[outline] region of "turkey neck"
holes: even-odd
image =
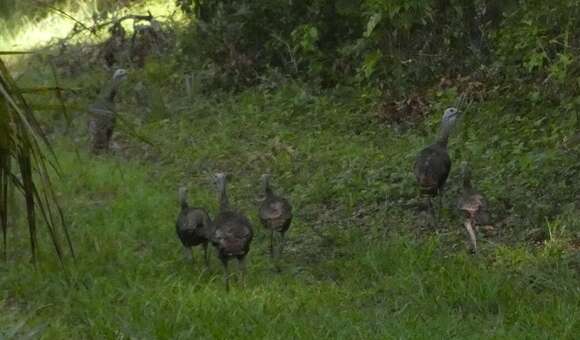
[[[186,209],[188,208],[187,197],[187,192],[183,189],[179,191],[179,196],[180,204],[182,209]]]
[[[469,173],[468,173],[464,175],[463,180],[463,185],[464,189],[472,189],[471,181],[471,177]]]
[[[440,130],[438,139],[437,140],[437,144],[438,144],[446,148],[448,144],[448,141],[450,134],[452,126],[451,124],[447,122],[443,122]]]
[[[264,178],[264,180],[263,184],[264,190],[266,197],[266,199],[273,197],[273,192],[270,186],[269,180],[268,178]]]
[[[223,178],[219,180],[218,185],[219,197],[220,211],[227,211],[229,208],[229,203],[226,191],[226,182],[225,178]]]
[[[104,100],[108,102],[113,103],[119,89],[120,84],[122,79],[118,78],[120,79],[113,79],[110,85],[105,86],[101,93],[101,98]]]

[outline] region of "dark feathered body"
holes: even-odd
[[[433,196],[437,195],[444,186],[449,174],[451,167],[451,161],[447,151],[447,147],[446,144],[437,142],[421,150],[416,159],[414,167],[414,173],[417,181],[420,187],[421,193]]]
[[[265,198],[259,209],[258,214],[262,224],[270,233],[270,256],[275,257],[275,234],[280,236],[279,237],[278,255],[281,255],[284,245],[284,237],[292,222],[292,207],[288,201],[288,200],[273,193],[269,183],[270,175],[264,174],[262,178],[265,196]]]
[[[207,248],[210,240],[212,229],[211,220],[206,210],[201,208],[190,207],[187,201],[187,190],[185,187],[181,187],[179,191],[179,198],[181,208],[176,221],[176,233],[182,244],[187,257],[193,260],[193,256],[191,252],[192,248],[199,245],[202,245],[204,253],[204,258],[206,266],[209,266],[209,262]]]
[[[245,257],[249,251],[251,242],[253,238],[253,230],[250,222],[246,217],[239,213],[232,211],[221,211],[216,217],[213,223],[214,227],[212,242],[218,251],[218,255],[222,261],[226,261],[230,258],[234,257],[239,259]]]
[[[230,207],[226,192],[226,175],[221,173],[216,175],[218,189],[219,211],[212,224],[211,241],[218,251],[218,255],[224,267],[224,277],[227,291],[229,288],[228,261],[233,258],[237,259],[243,273],[245,274],[245,258],[250,250],[250,246],[253,238],[253,229],[251,224],[247,217],[231,208]]]
[[[182,207],[176,223],[176,232],[180,240],[184,247],[189,248],[203,244],[207,244],[209,239],[209,234],[211,226],[211,221],[207,212],[203,208],[186,207]]]
[[[286,199],[275,195],[271,193],[270,195],[267,194],[266,198],[259,208],[259,215],[261,222],[265,228],[274,231],[281,233],[285,233],[290,227],[292,219],[292,207]]]

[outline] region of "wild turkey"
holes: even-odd
[[[226,175],[222,173],[218,173],[215,177],[218,191],[219,211],[213,222],[212,243],[216,248],[218,252],[218,256],[222,263],[224,268],[224,277],[226,288],[229,292],[229,284],[228,261],[232,258],[237,258],[243,276],[245,276],[245,258],[250,249],[250,245],[253,237],[253,230],[250,221],[242,214],[234,210],[230,207],[226,191]]]
[[[455,107],[450,107],[445,110],[442,120],[441,127],[438,139],[432,144],[420,151],[416,158],[414,166],[414,173],[422,194],[428,196],[428,203],[433,219],[436,219],[433,205],[431,199],[435,196],[439,196],[439,205],[438,210],[441,210],[441,198],[440,194],[444,186],[451,168],[451,161],[448,154],[447,148],[449,136],[452,128],[460,112]]]
[[[117,69],[114,73],[111,83],[105,85],[96,102],[89,107],[89,131],[91,139],[91,153],[98,154],[108,151],[116,120],[115,103],[115,97],[118,91],[120,84],[127,76],[127,71],[123,69]]]
[[[270,231],[270,256],[274,258],[274,243],[275,233],[277,233],[280,238],[279,243],[278,256],[280,256],[283,250],[284,244],[284,237],[286,232],[289,228],[292,220],[292,207],[288,201],[284,198],[274,194],[270,186],[271,175],[265,174],[261,177],[265,195],[265,199],[261,205],[259,211],[259,217],[264,227]]]
[[[477,242],[476,233],[478,226],[486,226],[490,224],[490,219],[487,207],[487,203],[485,197],[474,189],[471,184],[471,171],[467,162],[462,162],[461,167],[461,173],[463,180],[463,190],[458,202],[458,209],[465,212],[466,218],[464,225],[469,235],[473,253],[477,253]]]
[[[179,189],[179,197],[181,209],[176,222],[176,233],[182,244],[187,258],[193,260],[192,247],[202,245],[204,252],[204,259],[206,267],[209,267],[208,250],[207,251],[211,228],[211,221],[207,212],[201,208],[190,207],[187,201],[187,190],[184,186]]]

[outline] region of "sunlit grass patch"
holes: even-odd
[[[42,46],[56,39],[63,38],[69,34],[76,23],[72,20],[55,11],[49,11],[49,14],[44,17],[37,19],[22,15],[5,20],[0,27],[0,50],[32,50]],[[97,0],[92,0],[83,2],[71,1],[57,7],[82,22],[89,23],[92,15],[97,12]]]
[[[20,15],[0,22],[0,50],[23,50],[28,51],[40,48],[47,44],[66,37],[70,34],[76,24],[74,20],[55,10],[47,10],[48,14],[40,18],[31,17]],[[99,4],[103,2],[98,0],[78,1],[67,0],[67,2],[53,6],[72,17],[87,27],[94,25],[93,16],[101,14]],[[115,11],[114,15],[118,17],[129,14],[147,15],[148,10],[156,17],[166,17],[172,14],[175,10],[173,2],[154,0],[140,2],[130,7],[122,8]],[[86,40],[91,42],[103,40],[107,35],[102,33],[94,37],[87,32],[71,42],[82,42]],[[184,18],[178,12],[174,19],[178,21]],[[127,30],[131,33],[132,27],[127,25]],[[113,6],[115,1],[110,1]]]

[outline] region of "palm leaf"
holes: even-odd
[[[17,85],[5,66],[4,62],[0,58],[0,223],[2,230],[3,257],[6,259],[8,218],[10,212],[8,208],[8,191],[12,186],[22,194],[25,204],[32,261],[36,264],[39,244],[38,239],[37,216],[40,216],[45,223],[57,257],[62,263],[64,255],[62,244],[63,233],[70,252],[74,259],[74,252],[62,211],[56,199],[50,176],[51,171],[58,171],[55,154],[35,117],[32,109],[23,96],[23,91]]]

